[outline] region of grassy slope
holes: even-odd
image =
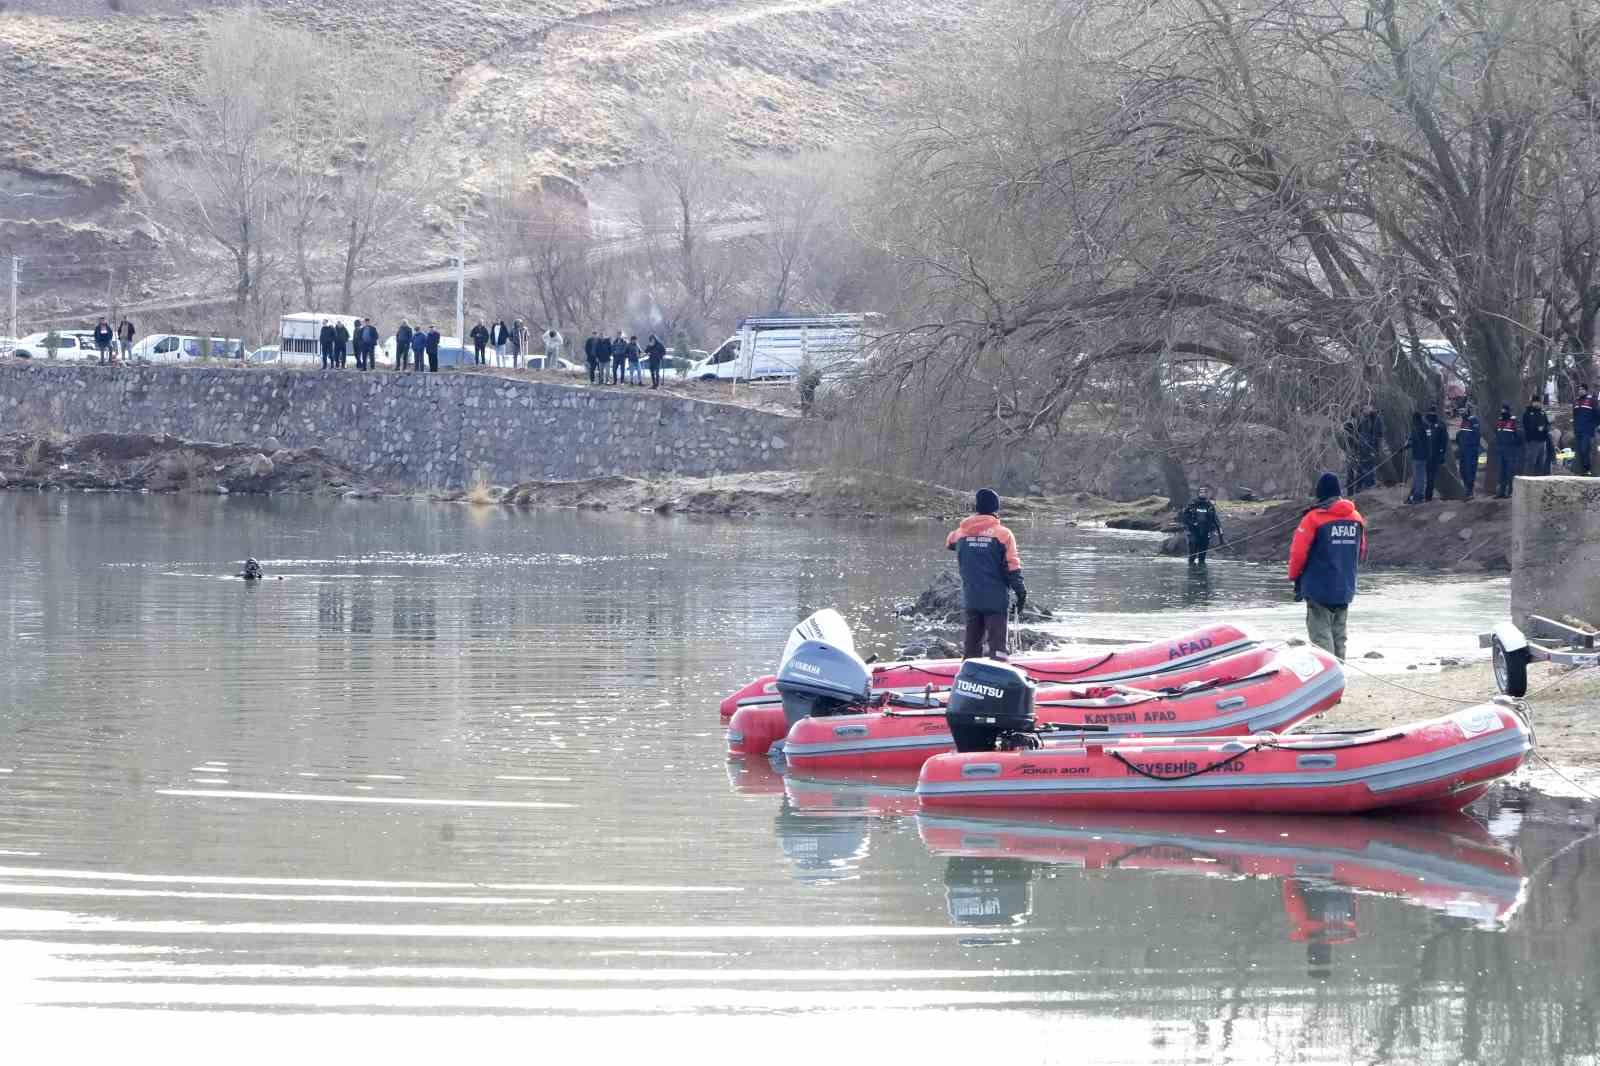
[[[915,54],[929,39],[957,30],[972,8],[927,0],[260,0],[268,13],[347,44],[353,52],[382,43],[410,46],[419,76],[439,81],[441,116],[454,141],[451,165],[468,187],[489,144],[526,144],[528,174],[560,173],[579,181],[639,158],[627,116],[662,94],[692,92],[724,103],[732,115],[724,145],[730,153],[785,152],[825,146],[858,135],[881,120],[889,103],[915,82]],[[103,0],[10,0],[0,23],[0,224],[0,253],[70,246],[87,257],[99,246],[129,249],[129,229],[159,236],[134,213],[142,167],[161,149],[164,136],[154,105],[163,87],[179,77],[215,11],[236,6],[238,0],[121,0],[125,14],[114,14]]]

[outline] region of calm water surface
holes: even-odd
[[[790,625],[815,607],[840,605],[874,651],[905,635],[892,610],[945,564],[941,528],[498,511],[412,504],[0,494],[0,1007],[12,1033],[49,1039],[58,1062],[91,1052],[122,1061],[170,1061],[182,1046],[239,1061],[421,1059],[627,1053],[706,1061],[1001,1057],[1010,1062],[1594,1062],[1600,913],[1590,889],[1595,811],[1512,788],[1468,818],[1423,823],[1365,820],[919,817],[902,780],[803,780],[725,760],[715,699],[770,665]],[[1286,635],[1300,626],[1277,568],[1214,564],[1207,576],[1149,555],[1149,540],[1056,527],[1020,528],[1033,597],[1061,608],[1068,637],[1148,636],[1225,614]],[[1356,652],[1382,644],[1386,666],[1471,648],[1471,633],[1503,609],[1504,584],[1444,584],[1394,577],[1371,582],[1361,602]],[[253,588],[225,577],[249,553],[282,579]]]

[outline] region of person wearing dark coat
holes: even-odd
[[[583,348],[585,357],[585,361],[588,372],[589,384],[596,384],[596,353],[597,337],[592,332],[585,340]]]
[[[1425,489],[1425,500],[1431,502],[1433,498],[1438,474],[1449,454],[1449,439],[1447,431],[1440,419],[1436,409],[1430,409],[1426,419],[1428,434],[1428,460]]]
[[[501,319],[497,323],[492,332],[492,342],[496,350],[496,367],[504,366],[506,350],[510,337],[510,332],[505,321]]]
[[[1386,428],[1382,417],[1375,405],[1369,405],[1356,424],[1357,456],[1357,476],[1350,487],[1352,495],[1359,490],[1377,487],[1376,474],[1384,444]]]
[[[474,346],[474,365],[486,365],[485,351],[490,338],[490,332],[481,320],[473,328],[469,334]]]
[[[394,370],[399,371],[405,369],[409,362],[411,340],[414,332],[406,321],[403,319],[395,335],[395,357]]]
[[[99,355],[99,361],[101,365],[106,365],[113,361],[112,350],[112,343],[114,336],[114,332],[107,319],[101,318],[95,327],[93,333],[94,342]]]
[[[1288,576],[1294,585],[1294,600],[1306,602],[1308,635],[1310,642],[1340,659],[1346,658],[1347,611],[1356,593],[1357,573],[1367,551],[1364,519],[1351,501],[1343,497],[1338,477],[1330,471],[1320,474],[1315,489],[1317,504],[1305,512],[1291,542]]]
[[[442,338],[436,327],[430,326],[426,336],[425,346],[429,372],[438,373],[439,364],[438,359],[440,346]]]
[[[1522,415],[1523,457],[1524,473],[1533,476],[1547,476],[1551,473],[1553,457],[1549,417],[1542,409],[1542,398],[1535,394]]]
[[[611,384],[617,384],[624,383],[627,354],[627,342],[620,329],[611,341]]]
[[[425,368],[424,361],[427,343],[427,331],[418,327],[413,333],[410,340],[410,344],[415,372],[423,372]]]
[[[986,642],[991,658],[1003,661],[1008,657],[1007,638],[1007,617],[1014,592],[1019,620],[1027,597],[1015,536],[998,518],[1000,499],[993,489],[983,488],[976,493],[975,512],[947,536],[947,549],[956,552],[962,585],[962,605],[964,621],[963,658],[979,657]]]
[[[334,351],[335,365],[341,369],[345,366],[348,354],[348,347],[351,335],[347,326],[341,321],[335,324]]]
[[[1478,417],[1469,412],[1463,416],[1455,438],[1460,475],[1465,491],[1465,498],[1469,500],[1473,498],[1481,447],[1481,426]]]
[[[598,337],[596,344],[596,354],[598,377],[598,384],[606,384],[613,353],[613,343],[610,338],[602,335]]]
[[[362,319],[357,318],[351,338],[351,342],[356,363],[356,367],[358,371],[366,369],[365,350],[365,325]]]
[[[1497,499],[1506,499],[1512,497],[1513,481],[1519,465],[1522,451],[1521,430],[1509,404],[1504,404],[1495,426],[1496,459],[1498,464]]]
[[[660,385],[660,374],[666,352],[665,347],[655,334],[650,334],[645,350],[652,383],[651,388],[658,389]]]
[[[1188,541],[1188,563],[1205,565],[1212,534],[1216,534],[1219,544],[1225,543],[1219,514],[1213,503],[1202,490],[1187,506],[1180,515],[1179,522],[1186,528]]]
[[[1412,486],[1405,503],[1416,504],[1423,502],[1428,479],[1427,474],[1430,445],[1427,427],[1421,411],[1414,411],[1412,415],[1412,423],[1408,438],[1408,452],[1412,470]]]
[[[117,337],[122,358],[127,361],[132,359],[134,338],[136,334],[135,327],[131,320],[124,318],[117,328]]]
[[[1600,405],[1586,383],[1580,383],[1578,395],[1573,405],[1574,457],[1574,473],[1590,476],[1593,472],[1593,449],[1596,432],[1600,427]]]
[[[366,352],[367,370],[376,370],[376,353],[380,338],[378,328],[372,320],[367,320],[362,330],[362,342]]]
[[[337,332],[331,324],[325,320],[319,334],[319,342],[322,359],[322,369],[326,370],[337,365],[335,359],[335,347]]]

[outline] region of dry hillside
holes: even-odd
[[[449,168],[469,190],[488,151],[525,155],[527,173],[563,175],[593,194],[596,179],[640,158],[629,136],[630,117],[652,99],[689,92],[722,104],[731,116],[724,146],[729,153],[789,152],[833,145],[875,127],[915,81],[919,51],[940,36],[959,32],[975,6],[927,0],[258,0],[263,12],[347,44],[353,56],[378,43],[409,45],[419,78],[438,80],[440,116],[454,149]],[[179,79],[216,11],[238,6],[239,0],[0,0],[0,253],[33,256],[24,302],[38,311],[105,290],[107,265],[126,264],[125,277],[169,236],[140,212],[141,175],[166,141],[154,103],[162,89]],[[134,298],[179,289],[181,278],[169,273],[124,294]],[[419,250],[412,262],[443,261],[443,243]],[[360,77],[359,59],[330,77]]]

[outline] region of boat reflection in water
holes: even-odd
[[[855,876],[869,849],[871,830],[882,818],[908,815],[916,811],[915,772],[889,772],[823,779],[789,776],[782,779],[785,798],[775,821],[776,836],[798,879],[809,881],[837,880]],[[755,775],[746,775],[746,780],[753,781]]]
[[[1461,919],[1481,930],[1501,930],[1521,906],[1527,885],[1518,856],[1465,814],[1399,821],[1337,816],[1073,815],[1062,813],[1012,814],[1004,816],[918,814],[920,838],[934,854],[945,856],[949,918],[957,925],[1017,926],[1026,922],[1034,907],[1034,885],[1045,868],[1133,871],[1155,874],[1279,880],[1288,939],[1306,944],[1308,966],[1314,977],[1330,973],[1336,947],[1360,936],[1357,896],[1382,896]]]

